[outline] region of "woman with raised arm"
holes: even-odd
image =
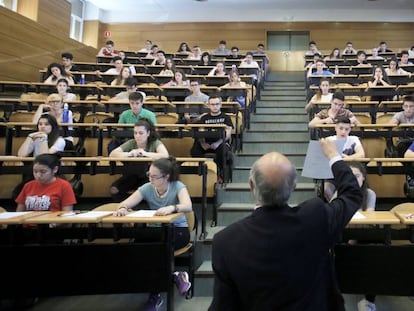
[[[45,84],[56,84],[59,79],[65,79],[67,80],[69,85],[75,85],[72,75],[66,71],[63,65],[56,63],[52,63],[48,66],[46,75],[47,77],[44,81]]]

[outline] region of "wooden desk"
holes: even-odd
[[[388,211],[374,211],[370,212],[364,211],[360,211],[362,212],[358,212],[365,218],[352,218],[349,224],[352,225],[386,225],[399,224],[400,220],[392,213]]]
[[[106,223],[106,224],[110,223],[115,224],[128,224],[132,223],[137,224],[135,223],[154,224],[167,224],[171,223],[175,220],[184,215],[184,213],[176,213],[163,216],[145,217],[137,217],[139,216],[134,217],[132,216],[133,212],[126,215],[122,217],[114,216],[111,215],[102,219],[102,223]]]
[[[174,241],[172,221],[181,214],[162,217],[163,226],[154,228],[129,228],[138,237],[133,242],[123,243],[107,243],[63,244],[45,241],[37,244],[6,244],[0,243],[0,249],[2,256],[2,262],[7,263],[7,269],[2,270],[2,280],[8,284],[0,294],[0,298],[101,294],[148,292],[167,292],[167,310],[174,310],[174,286],[172,280],[172,273],[174,269]],[[75,217],[63,217],[56,215],[60,213],[51,213],[40,217],[37,221],[41,223],[38,229],[51,236],[55,234],[59,235],[62,230],[58,228],[49,228],[48,223],[66,222],[71,218],[73,224],[80,220]],[[152,234],[150,240],[139,240],[140,233]],[[39,279],[54,280],[45,282],[43,286],[38,286]],[[116,268],[122,262],[124,273]],[[69,239],[71,233],[76,234],[75,230],[67,231]],[[114,228],[101,228],[111,232]],[[51,260],[58,254],[59,260]],[[128,217],[117,217],[116,221]],[[118,234],[123,234],[125,230],[120,230]],[[99,228],[91,227],[93,231]],[[30,258],[30,264],[26,263]],[[94,264],[99,261],[99,265]]]
[[[0,225],[15,225],[24,223],[24,222],[30,218],[40,216],[44,214],[44,212],[32,212],[28,211],[30,212],[8,212],[0,213]]]
[[[96,224],[101,222],[104,218],[112,214],[112,212],[98,211],[90,211],[81,213],[73,212],[47,212],[40,215],[36,217],[32,217],[23,219],[22,223],[29,224],[88,224],[92,223]]]
[[[335,247],[335,265],[341,292],[346,293],[359,294],[374,293],[380,295],[412,295],[414,290],[411,285],[414,274],[411,270],[406,268],[412,265],[412,259],[414,255],[414,248],[410,245],[400,245],[396,246],[389,243],[392,237],[391,225],[400,223],[400,219],[390,212],[374,211],[376,212],[361,212],[366,218],[351,221],[349,224],[385,226],[381,229],[376,227],[346,229],[345,231],[355,230],[360,230],[360,236],[369,238],[372,236],[371,240],[366,243],[359,241],[357,245],[343,244],[337,244]],[[372,234],[374,230],[382,230],[387,233],[387,240],[377,239]]]

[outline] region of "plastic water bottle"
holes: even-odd
[[[79,82],[82,86],[83,85],[85,84],[85,76],[86,75],[82,74]]]
[[[62,123],[69,123],[69,108],[67,103],[65,103],[63,107]]]
[[[339,74],[339,69],[337,64],[335,67],[334,74],[337,75]]]

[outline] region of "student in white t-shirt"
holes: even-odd
[[[343,117],[339,117],[335,125],[335,129],[336,135],[330,136],[326,138],[329,140],[334,140],[332,141],[340,140],[344,140],[345,142],[343,146],[341,156],[348,159],[351,158],[365,158],[365,152],[358,136],[349,135],[351,130],[351,122],[349,118]],[[336,189],[334,182],[334,180],[326,180],[324,183],[324,194],[325,198],[329,203]]]

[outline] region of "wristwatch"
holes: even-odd
[[[179,211],[178,206],[176,205],[174,205],[174,213],[178,213]]]

